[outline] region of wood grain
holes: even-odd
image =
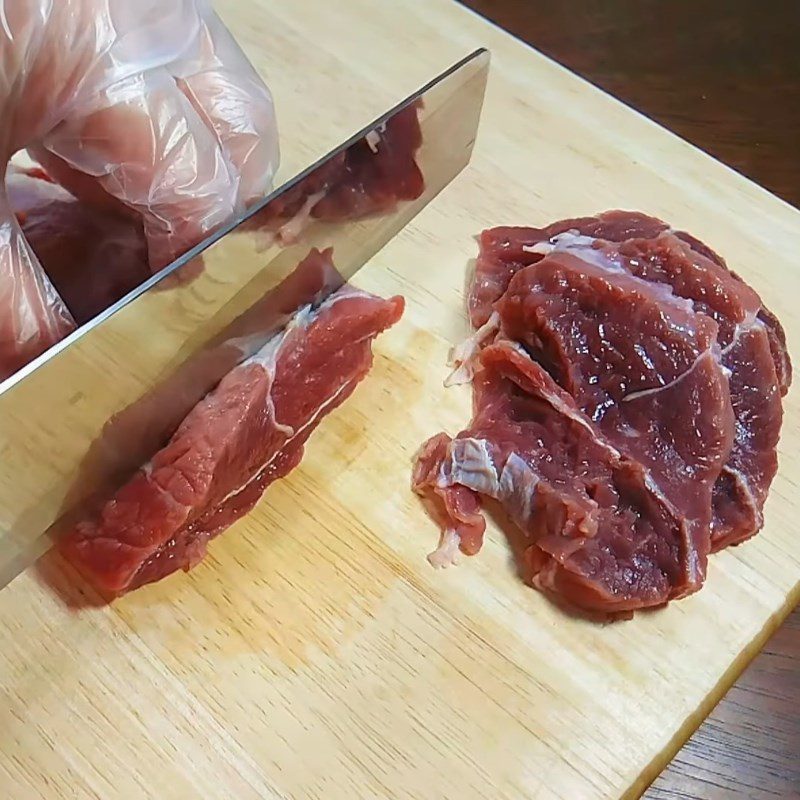
[[[731,798],[750,798],[754,800],[800,798],[800,715],[797,710],[800,693],[800,616],[795,612],[785,622],[709,717],[645,794],[646,800],[681,800],[698,797],[716,800]]]
[[[800,205],[800,56],[796,43],[800,33],[800,4],[792,1],[770,3],[769,13],[748,0],[706,0],[666,4],[661,0],[543,0],[534,4],[523,0],[466,0],[466,4],[516,35],[795,205]],[[765,798],[800,796],[800,612],[798,608],[646,794],[647,798],[732,797]]]
[[[271,488],[263,503],[219,540],[200,567],[101,607],[57,558],[25,573],[0,593],[0,783],[9,797],[298,798],[613,798],[638,796],[693,730],[797,600],[800,542],[794,533],[800,442],[795,392],[788,396],[779,474],[770,497],[765,531],[750,543],[714,558],[704,591],[665,610],[606,627],[567,617],[517,579],[502,532],[493,525],[482,554],[443,574],[432,571],[423,558],[437,534],[408,487],[410,457],[423,438],[440,429],[457,430],[469,414],[469,391],[442,389],[447,349],[468,330],[463,307],[464,270],[475,253],[473,234],[514,214],[533,223],[615,207],[641,208],[697,233],[760,289],[786,325],[791,348],[800,343],[800,319],[795,308],[800,280],[792,255],[800,249],[800,213],[456,5],[444,0],[249,2],[226,0],[217,6],[274,92],[283,129],[284,176],[303,166],[474,47],[487,45],[495,56],[482,129],[471,168],[358,274],[359,285],[382,294],[404,293],[409,304],[403,322],[378,341],[375,369],[350,400],[315,432],[300,469]]]

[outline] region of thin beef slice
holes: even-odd
[[[728,269],[722,258],[696,238],[684,232],[671,232],[666,223],[643,214],[614,211],[597,216],[559,222],[545,228],[498,228],[485,231],[481,238],[481,251],[470,297],[473,323],[481,324],[516,272],[555,249],[578,252],[596,248],[623,269],[646,280],[669,285],[677,296],[691,300],[697,310],[712,317],[718,323],[723,366],[730,372],[730,391],[736,419],[736,437],[731,455],[714,488],[712,546],[713,551],[748,539],[763,526],[763,505],[777,468],[776,450],[782,417],[781,395],[786,393],[791,380],[791,366],[781,325],[763,305],[756,292]]]
[[[548,242],[554,237],[570,231],[586,236],[611,241],[623,241],[632,237],[653,237],[666,228],[666,224],[657,219],[635,212],[616,212],[612,211],[593,217],[572,218],[557,222],[543,228],[504,226],[484,230],[479,238],[480,249],[468,298],[468,307],[473,327],[478,328],[489,319],[494,304],[505,292],[514,274],[524,267],[537,262],[543,257],[543,253],[536,249],[536,245]]]
[[[483,367],[474,382],[476,412],[470,427],[453,440],[442,433],[429,441],[419,453],[414,470],[414,487],[418,492],[436,497],[436,515],[443,529],[440,548],[428,557],[436,567],[454,562],[459,549],[470,554],[479,550],[485,524],[480,509],[480,495],[496,498],[523,533],[525,545],[523,561],[527,576],[537,587],[576,608],[588,611],[618,613],[661,604],[696,590],[701,579],[698,554],[684,519],[652,484],[646,468],[617,451],[541,366],[514,343],[507,340],[485,347],[480,356]]]
[[[400,319],[403,307],[402,297],[385,300],[345,286],[317,308],[303,308],[284,330],[223,378],[217,387],[191,411],[166,446],[105,504],[97,517],[80,522],[60,541],[61,552],[102,592],[118,594],[159,579],[178,569],[190,569],[204,557],[208,542],[253,507],[268,484],[286,474],[300,462],[305,441],[324,415],[342,403],[371,368],[371,339]]]
[[[726,377],[720,365],[716,323],[709,317],[694,311],[691,304],[674,296],[669,287],[638,279],[621,270],[598,251],[591,249],[578,256],[572,253],[555,253],[517,273],[498,305],[503,334],[522,345],[574,399],[578,407],[616,448],[639,462],[649,471],[654,485],[686,519],[698,558],[698,587],[703,578],[710,545],[711,492],[733,443],[733,415]]]
[[[672,229],[665,222],[642,213],[613,210],[595,216],[563,220],[542,228],[524,227],[497,227],[483,231],[480,237],[480,249],[468,298],[469,313],[474,327],[478,328],[489,319],[494,303],[502,296],[515,273],[520,269],[541,259],[544,253],[538,246],[566,232],[611,242],[622,243],[629,239],[651,239]],[[786,346],[785,332],[774,314],[762,305],[757,315],[767,329],[781,393],[785,394],[791,382],[791,365]],[[686,232],[674,231],[674,235],[689,245],[693,252],[715,263],[727,271],[740,283],[744,283],[736,273],[729,270],[724,260],[708,246]]]

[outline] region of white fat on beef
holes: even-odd
[[[244,361],[242,365],[257,364],[263,368],[269,377],[270,381],[274,380],[278,356],[288,337],[297,330],[305,330],[314,319],[324,310],[328,310],[339,302],[358,297],[370,297],[371,295],[357,288],[345,285],[330,296],[317,308],[310,304],[303,306],[290,317],[284,328],[269,339],[259,350]],[[268,410],[277,429],[291,439],[298,434],[292,427],[277,420],[271,392],[267,392]],[[344,384],[332,396],[331,401],[343,390]],[[249,337],[243,337],[242,341],[243,345]],[[312,421],[317,418],[319,412],[313,416]],[[328,402],[320,408],[327,407]]]
[[[499,498],[512,518],[523,528],[530,521],[533,500],[539,480],[539,478],[523,458],[513,451],[508,457],[501,473],[499,481]]]
[[[483,344],[500,329],[500,318],[497,312],[493,311],[489,319],[472,334],[451,349],[448,361],[449,366],[455,367],[443,383],[445,387],[467,383],[471,381],[478,369],[478,357]]]
[[[499,491],[499,480],[497,471],[485,440],[466,437],[453,440],[448,447],[449,458],[442,463],[437,484],[441,489],[456,484],[464,486],[482,494],[497,498]]]
[[[453,440],[448,447],[448,456],[441,465],[436,488],[445,488],[455,485],[463,486],[481,494],[501,501],[509,512],[522,526],[530,519],[533,498],[540,479],[523,458],[515,452],[509,453],[500,472],[492,456],[489,443],[483,439],[466,437]]]
[[[310,305],[306,305],[299,309],[289,320],[284,329],[279,332],[271,338],[253,355],[245,361],[242,365],[257,364],[263,368],[269,377],[271,383],[275,375],[278,356],[283,345],[290,334],[295,331],[306,329],[319,312]],[[296,434],[293,428],[278,421],[276,417],[271,391],[267,391],[267,400],[268,410],[277,429],[288,437],[292,437]],[[335,302],[330,299],[319,308],[331,305]]]
[[[573,249],[592,247],[597,240],[593,237],[580,234],[575,228],[555,235],[546,241],[539,241],[532,245],[522,245],[522,251],[530,253],[547,255],[555,251],[567,251]]]
[[[445,529],[441,535],[439,544],[436,550],[428,554],[427,559],[431,566],[437,569],[442,569],[452,566],[458,565],[460,558],[460,538],[457,532],[451,529]]]
[[[538,242],[531,246],[523,245],[522,249],[527,252],[545,255],[557,253],[567,253],[575,256],[602,269],[619,273],[624,271],[616,259],[600,248],[596,238],[580,234],[576,231],[572,230],[555,235],[547,241]]]
[[[249,485],[260,477],[272,464],[283,451],[283,449],[317,420],[325,411],[353,382],[352,380],[344,383],[317,409],[307,422],[295,431],[289,426],[282,426],[292,432],[283,447],[275,452],[271,458],[253,475],[243,484],[227,494],[218,505],[222,505],[230,499],[245,490]],[[280,427],[276,423],[276,427]]]
[[[378,130],[373,130],[368,132],[365,136],[365,140],[370,149],[373,153],[377,154],[378,150],[378,146],[382,139],[382,138]]]
[[[758,310],[748,312],[744,320],[736,325],[734,331],[731,341],[722,349],[722,356],[727,355],[738,344],[741,337],[754,330],[762,330],[766,332],[766,327],[760,318],[758,318]]]
[[[576,231],[569,231],[552,236],[549,241],[539,242],[531,246],[522,246],[524,251],[546,255],[564,253],[572,255],[605,271],[617,274],[626,274],[628,278],[646,287],[648,294],[655,295],[664,302],[686,311],[694,311],[694,303],[690,300],[676,295],[669,284],[653,282],[640,278],[624,268],[621,263],[622,257],[613,244],[597,238],[580,234]],[[673,244],[677,244],[681,249],[690,250],[685,244],[672,235]],[[664,237],[662,233],[659,238]]]

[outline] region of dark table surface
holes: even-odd
[[[800,0],[518,0],[465,0],[465,4],[566,66],[739,171],[792,204],[800,208]],[[648,800],[800,798],[800,608],[792,614],[645,795]],[[508,220],[509,224],[525,224],[525,220]]]

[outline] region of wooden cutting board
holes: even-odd
[[[798,599],[800,540],[795,533],[800,441],[796,390],[787,397],[780,470],[768,502],[766,528],[753,542],[713,557],[705,589],[689,599],[627,622],[603,626],[568,618],[517,579],[503,534],[492,527],[482,554],[447,572],[434,572],[423,558],[438,535],[409,488],[410,458],[421,441],[441,428],[455,433],[469,416],[469,391],[442,388],[447,349],[468,330],[463,309],[464,273],[480,229],[500,223],[536,224],[616,207],[648,211],[699,235],[755,285],[786,326],[791,350],[800,355],[799,275],[800,213],[449,0],[294,0],[219,0],[218,9],[274,91],[282,129],[283,177],[287,177],[475,46],[489,46],[495,60],[473,165],[357,277],[363,288],[408,298],[405,320],[378,342],[375,369],[345,406],[325,421],[312,439],[301,467],[270,490],[256,510],[216,542],[203,565],[105,607],[70,608],[87,600],[76,577],[54,557],[25,573],[0,593],[0,782],[7,798],[356,798],[611,798],[636,796],[668,760]]]

